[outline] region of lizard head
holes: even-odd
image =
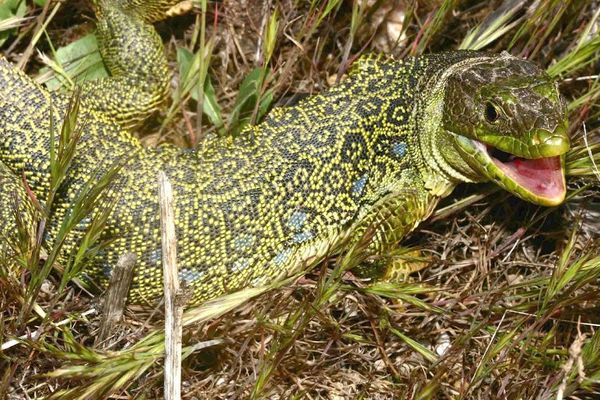
[[[548,206],[560,204],[565,198],[566,188],[564,174],[564,155],[569,149],[568,125],[565,104],[559,93],[557,85],[547,74],[533,63],[504,53],[454,71],[449,77],[446,85],[442,123],[444,131],[450,133],[450,144],[476,174],[475,180],[490,180],[523,199],[539,204]]]

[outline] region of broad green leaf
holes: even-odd
[[[224,123],[221,116],[222,115],[222,111],[216,99],[215,91],[211,81],[209,77],[207,76],[204,87],[204,94],[203,111],[214,125],[219,128],[223,127]],[[197,97],[197,91],[192,91],[192,97]]]
[[[259,104],[257,118],[259,118],[266,113],[273,99],[273,95],[272,91],[267,91],[261,98],[260,93],[262,84],[265,78],[268,74],[269,70],[261,67],[257,67],[248,74],[241,85],[230,120],[230,129],[233,134],[238,133],[243,127],[249,123],[258,101]]]
[[[46,67],[42,68],[36,80],[41,83],[45,83],[50,90],[55,90],[66,86],[70,87],[69,80],[76,83],[105,77],[109,75],[104,66],[102,58],[98,50],[96,36],[93,34],[89,34],[66,46],[58,49],[56,52],[54,63]]]
[[[186,77],[189,73],[193,60],[194,54],[186,48],[180,47],[182,48],[177,48],[177,61],[179,68],[179,75],[182,77]]]
[[[203,112],[208,117],[212,124],[218,128],[221,128],[224,124],[221,116],[222,114],[221,109],[216,99],[215,90],[208,75],[205,80],[204,88],[203,92],[204,96],[203,103]],[[190,71],[193,67],[194,58],[194,54],[185,48],[177,48],[177,60],[179,67],[180,76],[186,79],[189,77]],[[191,97],[198,102],[198,84],[196,84],[194,88],[191,89]]]

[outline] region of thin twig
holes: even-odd
[[[179,301],[180,293],[177,265],[177,258],[173,191],[170,183],[165,173],[161,171],[159,175],[159,195],[161,222],[164,290],[165,304],[165,352],[164,385],[165,400],[179,400],[181,396],[181,366],[182,344],[182,319],[183,309]]]
[[[102,315],[100,326],[100,331],[96,339],[96,343],[100,343],[107,339],[114,330],[115,326],[120,320],[122,316],[133,274],[133,270],[136,262],[136,255],[132,253],[125,253],[119,259],[112,272],[108,288],[106,294],[106,299]]]
[[[28,46],[23,55],[17,64],[19,69],[23,69],[29,60],[33,52],[38,41],[50,22],[56,14],[60,7],[62,3],[58,2],[55,6],[50,15],[46,20],[47,12],[48,14],[49,7],[52,2],[48,1],[44,6],[42,13],[38,17],[37,23],[34,36]]]

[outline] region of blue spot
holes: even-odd
[[[288,222],[288,225],[290,228],[298,231],[301,230],[307,218],[307,214],[304,212],[299,211],[295,211],[291,216]]]
[[[200,279],[204,274],[203,272],[200,272],[196,270],[192,270],[184,268],[185,269],[180,270],[178,274],[179,279],[180,281],[184,281],[187,283],[191,283]]]
[[[353,183],[352,189],[352,193],[357,196],[358,196],[362,195],[368,180],[368,174],[365,174]]]
[[[87,228],[92,222],[92,218],[89,216],[84,218],[77,224],[77,226],[73,229],[79,231],[84,232]]]
[[[161,264],[162,262],[162,250],[163,249],[159,248],[148,253],[148,262],[151,264]]]
[[[252,246],[254,242],[254,236],[253,236],[249,234],[242,234],[238,236],[237,236],[234,241],[234,247],[238,250],[244,250]]]
[[[305,231],[303,232],[302,232],[294,234],[293,239],[294,242],[297,243],[302,243],[309,240],[313,238],[313,233],[309,231]]]
[[[255,277],[250,283],[250,286],[253,287],[258,287],[263,285],[266,280],[266,277],[264,276],[257,276],[259,277]]]
[[[277,265],[280,265],[284,263],[288,260],[291,255],[293,250],[290,248],[286,248],[276,255],[271,261],[273,263]]]
[[[394,143],[392,146],[393,154],[400,158],[404,157],[406,153],[407,147],[405,143],[399,142],[400,143]]]
[[[245,269],[249,266],[249,260],[247,259],[239,259],[241,260],[236,260],[231,268],[231,271],[235,273],[235,272],[239,272],[244,270]]]
[[[110,278],[112,274],[112,265],[108,263],[103,263],[102,266],[102,273],[105,277],[110,279]]]

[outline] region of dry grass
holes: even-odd
[[[270,1],[243,0],[204,4],[206,13],[178,17],[158,24],[176,72],[173,107],[150,123],[141,134],[149,145],[168,140],[188,147],[210,132],[232,130],[259,118],[263,109],[294,94],[316,92],[333,84],[358,54],[375,48],[400,56],[484,43],[490,51],[508,50],[551,68],[570,104],[574,148],[568,156],[570,197],[564,206],[548,209],[532,206],[486,185],[459,187],[430,221],[425,223],[402,244],[421,251],[421,260],[408,257],[404,247],[383,259],[373,259],[361,245],[316,267],[307,274],[265,292],[252,290],[186,311],[184,334],[183,394],[188,399],[280,398],[373,399],[404,398],[524,399],[593,398],[600,396],[600,181],[600,122],[598,71],[600,64],[598,1],[505,1],[489,1],[419,1],[409,2],[365,1]],[[30,303],[24,293],[29,277],[23,271],[0,268],[0,344],[21,337],[29,337],[0,353],[0,395],[10,399],[39,398],[54,394],[54,398],[162,398],[162,319],[161,310],[131,305],[120,328],[101,348],[94,345],[98,328],[97,297],[72,284],[63,292],[61,274],[55,271],[39,285]],[[48,22],[48,34],[37,43],[47,53],[89,32],[92,15],[86,4],[73,1],[53,14],[54,6],[28,9],[41,18],[20,21],[21,27],[2,45],[7,56],[18,63],[41,26]],[[410,266],[426,261],[430,266],[399,281],[371,281],[351,272],[358,263],[369,268],[405,257]],[[35,76],[40,66],[33,56],[26,67]],[[481,27],[467,43],[462,41],[476,25]],[[198,78],[206,96],[197,102]],[[245,80],[247,97],[237,96]],[[184,55],[191,63],[182,69]]]

